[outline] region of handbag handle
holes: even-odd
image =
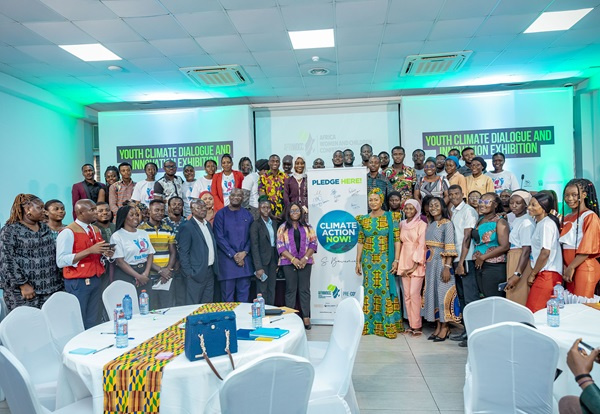
[[[200,340],[200,346],[202,351],[202,355],[215,375],[221,380],[223,379],[212,363],[208,355],[207,354],[205,345],[204,340],[204,334],[199,334],[198,336]],[[225,329],[226,340],[226,344],[225,351],[228,355],[233,370],[235,370],[235,367],[231,352],[229,351],[230,345],[230,331]]]

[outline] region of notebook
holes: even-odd
[[[262,337],[271,338],[279,338],[288,334],[289,330],[277,328],[271,328],[261,327],[263,328],[258,328],[249,333],[250,338],[258,338]]]

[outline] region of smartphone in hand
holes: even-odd
[[[508,282],[505,282],[498,284],[498,291],[504,291],[506,287]]]

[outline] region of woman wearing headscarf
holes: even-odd
[[[510,230],[509,238],[510,248],[507,254],[507,264],[506,269],[507,281],[507,285],[505,289],[507,298],[524,306],[526,303],[529,292],[529,288],[527,280],[531,271],[530,259],[531,247],[531,240],[535,227],[535,223],[532,218],[527,212],[528,205],[532,197],[530,193],[524,190],[517,190],[510,196],[510,208],[515,217],[509,224]]]
[[[480,194],[485,194],[491,192],[495,192],[494,185],[492,179],[488,176],[483,173],[487,167],[487,164],[482,157],[474,157],[471,163],[471,167],[472,175],[466,177],[467,194],[475,190],[480,192]]]
[[[600,256],[600,224],[597,194],[593,183],[586,179],[572,179],[565,187],[563,199],[571,210],[571,214],[564,217],[560,240],[563,250],[563,257],[566,268],[563,277],[567,284],[567,289],[575,295],[591,298],[594,296],[594,291],[600,279],[600,265],[596,259]]]
[[[398,264],[397,274],[402,285],[405,305],[409,323],[409,329],[406,331],[414,336],[421,335],[422,320],[421,319],[421,289],[423,285],[425,274],[425,235],[427,228],[427,224],[421,220],[421,206],[417,200],[411,199],[405,200],[404,211],[405,220],[401,221],[399,226],[400,234],[401,247]]]
[[[307,194],[306,163],[303,156],[296,155],[293,160],[293,170],[289,177],[286,178],[284,182],[284,206],[287,208],[291,203],[295,202],[301,205],[305,213],[308,205]]]
[[[531,259],[532,271],[528,279],[528,283],[531,287],[526,304],[529,309],[533,312],[543,309],[553,293],[554,286],[558,283],[562,283],[563,263],[559,240],[560,232],[560,224],[558,218],[551,213],[554,209],[554,201],[550,195],[540,192],[532,197],[528,207],[529,214],[534,218],[537,224],[532,237]]]
[[[460,186],[464,195],[467,196],[468,194],[467,188],[466,181],[465,177],[457,171],[460,167],[459,161],[456,156],[448,156],[446,159],[445,164],[446,178],[449,182],[449,186],[456,185]]]
[[[403,331],[401,314],[394,276],[397,271],[400,243],[398,222],[400,217],[398,213],[385,212],[382,208],[385,196],[380,188],[376,187],[369,192],[368,201],[370,213],[355,217],[359,224],[359,231],[355,271],[358,276],[363,276],[363,283],[365,294],[363,309],[365,316],[363,335],[374,334],[392,339],[396,338],[398,333]]]

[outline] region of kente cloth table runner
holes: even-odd
[[[105,365],[103,369],[104,414],[158,414],[160,405],[160,393],[163,368],[173,359],[184,351],[185,330],[178,327],[185,322],[185,317],[171,326]],[[232,311],[239,305],[238,301],[231,303],[217,303],[205,304],[190,314],[191,315],[214,312],[227,311]],[[161,352],[172,352],[173,356],[168,359],[161,360],[154,357]]]

